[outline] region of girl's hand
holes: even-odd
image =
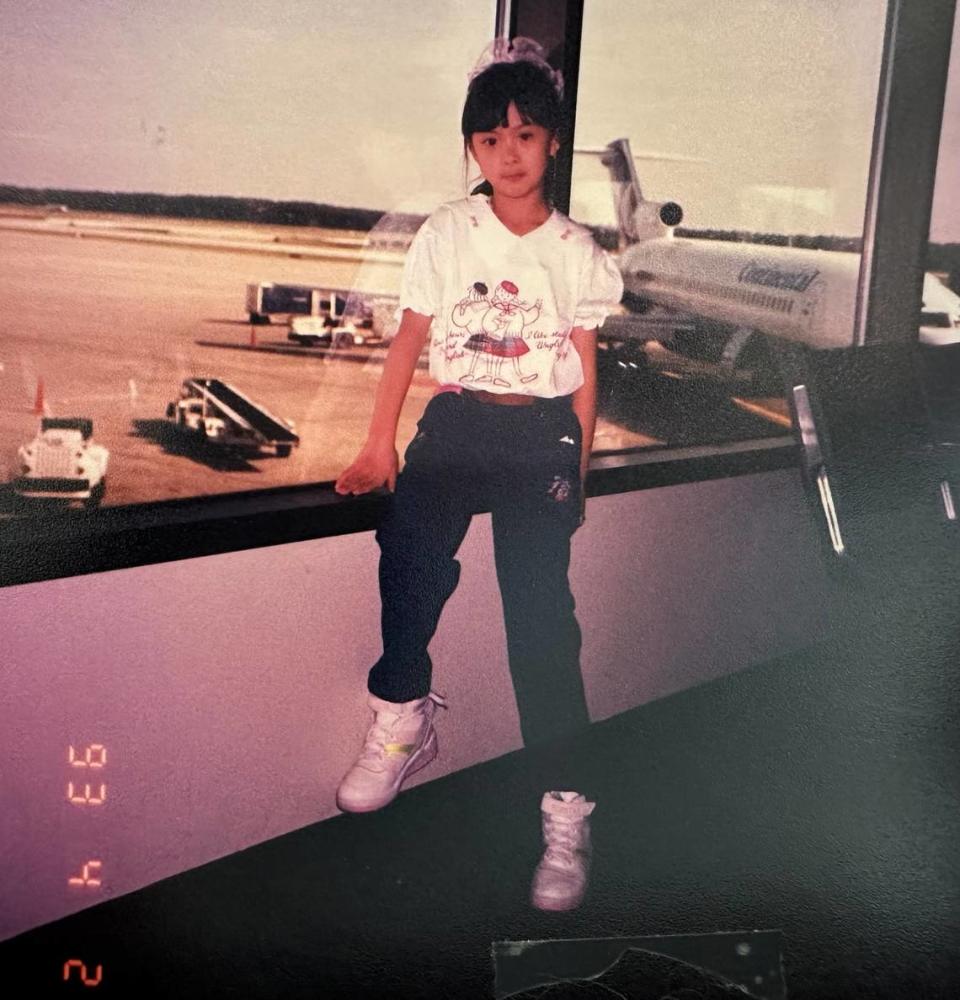
[[[379,444],[368,442],[351,465],[341,473],[335,484],[335,491],[339,494],[364,494],[385,484],[392,493],[395,487],[399,463],[396,449],[392,442]]]

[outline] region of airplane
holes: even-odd
[[[599,155],[610,176],[620,243],[619,264],[625,283],[624,303],[629,315],[611,318],[604,332],[642,341],[656,336],[642,326],[631,333],[632,316],[648,312],[651,303],[679,312],[686,327],[667,345],[678,353],[736,369],[764,337],[779,338],[817,348],[852,347],[860,255],[856,253],[679,237],[673,233],[684,217],[677,202],[651,202],[643,196],[628,139],[619,138],[600,148],[577,147],[577,152]],[[919,330],[919,342],[934,345],[960,342],[960,299],[935,274],[926,273]]]

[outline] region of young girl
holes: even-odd
[[[369,703],[376,715],[361,754],[338,788],[337,803],[344,811],[369,812],[390,803],[407,777],[432,761],[438,750],[432,715],[443,700],[431,690],[431,661],[427,651],[443,606],[458,584],[460,565],[454,558],[474,513],[488,509],[492,515],[496,568],[504,609],[510,667],[526,746],[553,739],[589,723],[579,664],[581,638],[568,581],[570,538],[582,520],[582,498],[595,424],[596,394],[596,330],[623,294],[619,270],[585,230],[549,206],[547,188],[564,130],[558,80],[535,43],[517,39],[510,45],[494,43],[490,61],[470,82],[462,117],[464,147],[486,179],[480,193],[442,206],[423,224],[410,247],[401,284],[398,328],[385,363],[366,444],[335,485],[339,493],[359,494],[387,484],[394,495],[379,531],[383,654],[368,675]],[[549,791],[541,802],[546,850],[533,879],[532,902],[542,909],[568,909],[578,905],[586,888],[591,803],[574,791]],[[399,476],[395,439],[398,416],[419,357],[428,337],[430,374],[440,385],[422,415]]]

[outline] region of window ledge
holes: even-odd
[[[261,491],[167,501],[88,511],[37,512],[34,516],[15,518],[0,524],[0,586],[8,586],[372,530],[378,526],[388,495],[383,491],[359,497],[342,497],[329,482]],[[598,453],[593,456],[587,487],[589,496],[600,496],[699,481],[797,467],[796,445],[789,435],[728,444],[674,449],[650,449],[627,453]]]

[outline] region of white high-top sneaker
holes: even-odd
[[[437,741],[432,719],[437,706],[446,706],[444,699],[432,691],[428,696],[403,703],[387,702],[371,694],[368,699],[376,717],[369,730],[360,756],[342,780],[337,791],[337,805],[341,810],[351,812],[368,812],[382,808],[395,798],[406,778],[431,762],[437,756]]]
[[[546,849],[534,875],[531,891],[531,905],[542,910],[559,911],[573,909],[580,904],[586,890],[591,848],[589,817],[596,803],[587,801],[583,795],[570,791],[551,791],[544,794],[541,804],[543,837]]]

